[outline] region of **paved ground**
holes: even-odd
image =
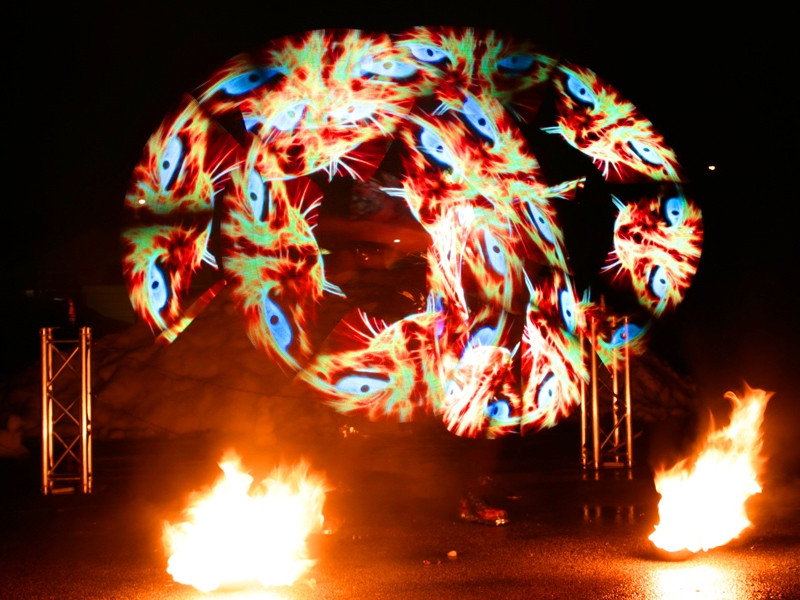
[[[269,590],[226,590],[205,595],[170,579],[160,538],[162,523],[180,512],[188,493],[215,480],[220,447],[207,441],[187,440],[154,443],[124,442],[95,445],[95,493],[43,497],[38,491],[37,459],[4,459],[0,551],[0,597],[6,599],[187,598],[482,598],[516,598],[709,600],[800,599],[800,495],[795,479],[778,476],[750,506],[754,527],[728,546],[678,561],[658,553],[647,539],[657,519],[657,499],[649,469],[637,467],[629,480],[625,471],[603,473],[601,478],[585,477],[563,438],[542,437],[534,443],[513,445],[498,454],[498,465],[483,492],[492,502],[508,509],[512,523],[499,529],[464,523],[453,518],[461,444],[440,443],[439,437],[418,434],[349,439],[310,451],[312,467],[323,468],[336,490],[329,494],[325,512],[336,530],[309,540],[315,566],[296,585]]]

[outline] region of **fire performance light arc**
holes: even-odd
[[[641,349],[650,319],[674,310],[685,295],[700,259],[703,220],[675,155],[649,120],[592,70],[555,58],[529,42],[473,28],[418,27],[394,34],[353,30],[318,30],[270,41],[257,51],[234,57],[167,116],[148,142],[125,199],[126,222],[122,234],[124,275],[134,309],[163,343],[172,341],[226,284],[253,344],[340,412],[404,421],[433,414],[457,435],[493,437],[551,427],[571,412],[587,372],[575,347],[590,314],[601,321],[596,351],[606,363],[627,339]],[[579,291],[567,246],[573,238],[560,213],[577,198],[605,204],[615,216],[607,232],[613,248],[596,248],[607,262],[599,276],[641,308],[632,315]],[[388,319],[370,313],[377,305],[360,306],[335,263],[348,260],[370,270],[377,261],[398,274],[409,264],[400,249],[417,258],[425,288],[402,293],[416,302],[405,314]],[[555,181],[533,153],[536,137],[559,140],[590,171],[575,180]],[[322,323],[332,305],[345,302],[353,309],[339,323]],[[358,201],[338,193],[356,181],[374,191]],[[602,198],[586,197],[589,182]],[[339,227],[324,236],[326,219]],[[627,330],[613,328],[627,316]],[[616,185],[613,199],[606,183]]]

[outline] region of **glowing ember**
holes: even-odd
[[[264,587],[291,585],[314,564],[308,557],[306,541],[309,534],[322,528],[323,520],[322,509],[325,499],[326,487],[321,477],[308,474],[308,465],[302,461],[292,468],[278,467],[259,486],[252,486],[253,477],[242,471],[239,457],[230,452],[219,465],[224,475],[210,491],[193,494],[189,506],[185,510],[186,521],[176,524],[164,523],[163,540],[169,556],[167,570],[177,582],[188,584],[202,591],[210,591],[223,586],[240,585],[257,581]]]
[[[649,538],[657,546],[669,552],[706,550],[725,544],[736,537],[750,524],[745,511],[745,503],[749,497],[762,491],[758,479],[762,439],[761,426],[767,402],[772,394],[768,392],[746,388],[744,398],[740,399],[730,391],[724,396],[734,404],[730,424],[724,428],[710,432],[696,456],[681,461],[669,470],[656,473],[654,485],[662,497],[659,503],[660,522]]]

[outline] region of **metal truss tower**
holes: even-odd
[[[44,328],[40,330],[42,363],[42,490],[45,495],[51,494],[80,492],[87,494],[92,492],[91,390],[91,330],[87,327],[81,327],[78,339],[55,339],[56,328]]]
[[[587,384],[581,384],[581,462],[584,470],[593,469],[596,475],[601,468],[628,468],[629,474],[633,466],[633,440],[630,385],[630,352],[628,335],[624,335],[624,342],[621,365],[620,360],[614,351],[610,368],[611,379],[610,385],[598,377],[597,354],[591,349],[596,347],[596,327],[593,319],[590,328],[590,376],[591,398],[587,400]],[[605,418],[601,424],[601,390],[607,403],[609,394],[611,403],[610,422]],[[627,332],[628,322],[626,317],[623,330]],[[620,371],[622,371],[623,384],[620,386]],[[581,343],[584,348],[584,339]]]

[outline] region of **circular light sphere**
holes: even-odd
[[[686,293],[701,256],[702,219],[675,155],[649,120],[593,71],[553,57],[528,42],[473,28],[419,27],[393,34],[351,30],[317,30],[272,41],[258,51],[234,57],[181,103],[152,135],[135,170],[125,202],[123,269],[133,307],[163,343],[169,343],[226,284],[252,343],[339,412],[402,421],[435,414],[457,436],[494,437],[551,427],[580,403],[580,383],[588,381],[587,350],[610,364],[626,345],[633,352],[642,350],[650,319],[674,309]],[[600,255],[600,267],[588,277],[570,255]],[[609,292],[599,301],[578,288],[588,282]],[[597,334],[584,349],[591,321]]]

